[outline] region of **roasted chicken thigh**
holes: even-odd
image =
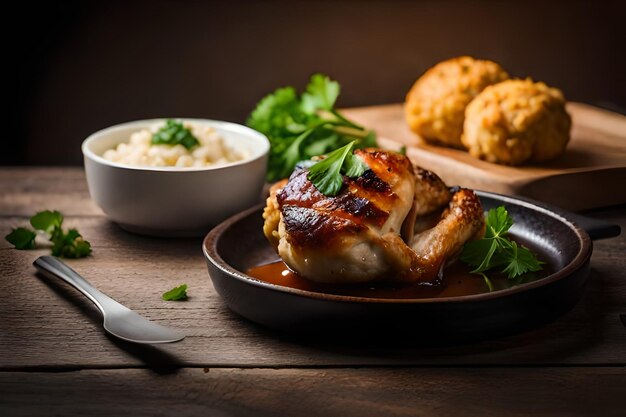
[[[300,275],[313,281],[329,283],[350,283],[376,281],[430,282],[436,280],[447,261],[459,252],[466,241],[480,237],[484,229],[483,211],[478,197],[471,190],[461,189],[453,192],[432,172],[413,166],[408,158],[398,153],[376,149],[361,149],[354,152],[370,168],[357,178],[344,177],[342,190],[334,197],[324,196],[307,178],[308,168],[297,167],[288,180],[279,181],[271,188],[264,214],[264,233],[285,263]]]

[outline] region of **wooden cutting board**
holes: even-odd
[[[521,195],[556,205],[567,210],[583,210],[626,203],[626,116],[611,112],[581,103],[568,103],[567,108],[573,118],[572,137],[564,155],[548,163],[518,167],[510,167],[478,160],[464,151],[426,144],[406,126],[402,104],[396,104],[348,109],[344,113],[353,120],[377,131],[381,148],[398,149],[403,145],[407,145],[407,154],[414,163],[438,174],[447,184],[511,195]]]

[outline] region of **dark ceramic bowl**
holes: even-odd
[[[550,265],[555,272],[544,278],[507,289],[482,294],[443,298],[397,299],[364,298],[307,291],[267,283],[245,275],[249,268],[270,262],[278,258],[262,233],[262,207],[253,208],[232,217],[213,229],[204,240],[203,251],[207,259],[209,274],[214,286],[229,308],[249,320],[267,326],[291,332],[323,332],[327,331],[388,332],[424,337],[460,339],[492,337],[519,331],[539,325],[555,318],[572,308],[582,296],[588,274],[592,245],[590,234],[571,220],[574,215],[528,201],[486,192],[478,192],[485,210],[503,204],[516,222],[510,231],[513,235],[531,244]],[[596,238],[608,237],[619,234],[619,227],[589,219],[581,218]]]

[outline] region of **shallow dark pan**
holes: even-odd
[[[262,207],[257,207],[234,216],[214,228],[204,240],[203,249],[214,286],[230,309],[254,322],[277,329],[302,332],[347,330],[361,332],[386,331],[431,337],[458,339],[492,337],[519,331],[539,325],[555,318],[572,308],[581,297],[587,279],[592,248],[591,236],[596,239],[619,235],[619,227],[567,213],[529,201],[485,192],[478,192],[485,210],[503,204],[516,222],[510,232],[533,245],[557,272],[536,281],[491,293],[455,297],[428,299],[384,299],[343,296],[306,291],[275,285],[260,281],[245,274],[248,269],[278,259],[262,233]]]

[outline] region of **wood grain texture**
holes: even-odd
[[[87,215],[102,214],[102,212],[90,199],[83,169],[78,167],[66,168],[36,168],[0,168],[0,215],[30,216],[39,211],[53,208],[59,210],[66,215]]]
[[[272,332],[243,320],[226,309],[211,285],[200,249],[200,239],[163,239],[143,237],[127,233],[101,215],[85,195],[84,176],[77,170],[11,170],[14,200],[2,200],[0,213],[21,213],[17,216],[6,214],[0,217],[0,234],[5,235],[11,227],[27,223],[28,217],[38,208],[57,208],[55,202],[63,202],[69,190],[82,190],[68,198],[77,197],[66,220],[67,225],[77,227],[94,246],[93,257],[67,262],[106,293],[124,304],[156,321],[182,329],[188,336],[183,342],[154,348],[142,348],[114,340],[104,335],[97,310],[84,297],[64,284],[36,276],[31,264],[36,257],[49,251],[45,248],[32,251],[17,251],[3,240],[0,244],[0,290],[7,295],[0,306],[0,369],[73,369],[169,365],[178,366],[295,366],[445,365],[452,366],[505,365],[624,365],[626,361],[626,332],[619,319],[626,297],[626,242],[624,237],[597,242],[592,260],[592,274],[584,298],[571,312],[543,328],[506,338],[460,346],[434,347],[400,338],[396,340],[350,340],[334,334],[323,339],[309,340]],[[190,301],[175,303],[160,300],[161,293],[184,282],[189,285]],[[623,208],[596,212],[593,216],[626,225],[626,218]],[[45,186],[30,178],[46,178],[54,174],[56,179]],[[0,170],[0,178],[4,178],[5,170]]]
[[[626,203],[626,117],[621,115],[580,103],[568,103],[567,107],[573,119],[571,140],[564,155],[552,161],[539,165],[512,167],[495,164],[476,159],[464,151],[425,144],[407,126],[401,104],[350,109],[345,111],[346,115],[378,132],[381,146],[397,150],[402,144],[408,146],[407,155],[417,164],[438,174],[448,184],[505,194],[516,194],[551,203],[566,209],[580,210]]]
[[[62,373],[0,373],[0,415],[29,417],[59,415],[120,416],[281,416],[481,416],[622,416],[624,408],[623,389],[626,384],[626,370],[618,368],[587,368],[579,369],[557,368],[533,369],[505,368],[478,369],[474,368],[341,369],[187,369],[176,372],[158,374],[145,370],[105,370]]]
[[[93,256],[67,262],[109,295],[155,321],[183,330],[188,337],[180,343],[158,346],[133,345],[105,336],[97,309],[76,291],[62,282],[35,276],[31,261],[50,250],[44,246],[34,251],[17,251],[2,239],[0,246],[0,290],[4,297],[0,307],[0,416],[93,415],[226,415],[230,416],[319,415],[399,416],[408,415],[547,415],[552,416],[621,415],[626,377],[626,332],[619,319],[626,297],[626,241],[623,237],[595,243],[591,277],[583,299],[571,312],[542,328],[509,337],[463,345],[437,347],[410,340],[353,339],[334,334],[312,340],[272,332],[241,319],[226,308],[211,285],[200,249],[200,239],[158,239],[129,234],[110,222],[89,199],[82,169],[0,169],[0,235],[5,235],[12,227],[27,224],[29,216],[40,209],[59,209],[65,213],[67,226],[77,227],[94,246]],[[189,284],[190,300],[178,303],[161,301],[160,293],[183,282]],[[592,213],[596,217],[626,225],[624,207]]]

